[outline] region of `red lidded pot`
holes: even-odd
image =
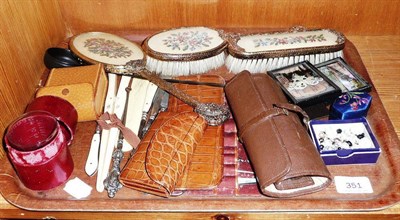
[[[61,127],[63,131],[69,146],[71,143],[76,129],[78,117],[77,111],[75,108],[71,103],[66,100],[56,96],[42,96],[34,99],[26,108],[26,112],[37,111],[45,111],[51,113],[55,117],[61,122]]]

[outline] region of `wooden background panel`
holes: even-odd
[[[302,25],[307,27],[330,28],[336,29],[348,35],[389,35],[400,34],[400,19],[398,15],[400,11],[400,1],[396,0],[274,0],[197,0],[193,1],[187,0],[132,0],[128,1],[114,0],[58,0],[64,17],[73,34],[95,30],[121,30],[144,29],[164,29],[173,27],[201,25],[213,27],[274,28],[285,28],[296,25]]]
[[[207,1],[203,0],[195,1],[157,0],[143,1],[133,0],[129,1],[109,0],[104,0],[97,1],[90,0],[86,1],[74,0],[60,0],[60,5],[64,18],[74,34],[86,31],[101,30],[121,30],[144,29],[161,29],[174,27],[179,24],[184,25],[195,25],[216,26],[217,20],[217,1]]]
[[[0,2],[0,18],[1,22],[0,29],[0,74],[1,78],[0,83],[0,107],[1,111],[0,126],[0,134],[4,133],[6,126],[24,111],[26,105],[32,97],[36,87],[39,82],[45,67],[43,63],[43,55],[46,48],[56,45],[66,37],[66,30],[57,1],[24,1],[4,0]],[[0,157],[4,154],[0,149]]]

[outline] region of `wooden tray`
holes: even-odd
[[[106,192],[98,193],[95,189],[96,176],[88,177],[83,170],[90,144],[90,139],[95,129],[95,122],[78,123],[74,144],[70,147],[76,167],[70,179],[77,177],[93,187],[91,195],[85,199],[77,200],[63,191],[63,185],[52,190],[39,192],[30,190],[24,187],[20,182],[6,156],[1,160],[0,175],[0,191],[4,198],[10,203],[22,209],[40,211],[81,211],[112,212],[141,212],[150,211],[173,212],[203,212],[222,211],[226,212],[295,211],[355,211],[380,210],[392,206],[400,200],[400,143],[376,90],[373,88],[371,92],[373,102],[367,118],[380,144],[382,151],[377,163],[373,165],[359,165],[327,166],[333,176],[365,176],[370,179],[374,192],[370,194],[337,194],[334,184],[320,192],[290,199],[279,199],[271,198],[260,195],[240,195],[236,194],[226,195],[207,196],[183,194],[177,197],[165,199],[125,188],[121,189],[113,199],[109,199]],[[367,80],[371,82],[365,67],[356,49],[352,43],[347,41],[344,51],[347,62]],[[133,41],[141,42],[150,32],[119,33]],[[228,78],[225,67],[222,67],[214,72]]]

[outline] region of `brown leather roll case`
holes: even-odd
[[[238,135],[246,150],[256,175],[261,192],[265,195],[273,197],[291,197],[298,196],[319,191],[327,187],[332,182],[330,174],[313,144],[311,139],[307,132],[306,127],[302,124],[298,114],[299,112],[305,114],[300,107],[290,104],[277,84],[266,74],[251,74],[247,71],[243,71],[234,77],[225,87],[225,93],[238,129]]]

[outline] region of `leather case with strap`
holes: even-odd
[[[251,74],[247,71],[243,71],[228,82],[225,88],[225,93],[238,129],[238,137],[245,147],[247,153],[254,169],[261,192],[265,195],[273,197],[290,197],[302,195],[318,191],[327,187],[331,182],[331,176],[325,165],[319,155],[297,113],[303,114],[303,120],[306,115],[300,107],[290,104],[277,84],[266,74]]]

